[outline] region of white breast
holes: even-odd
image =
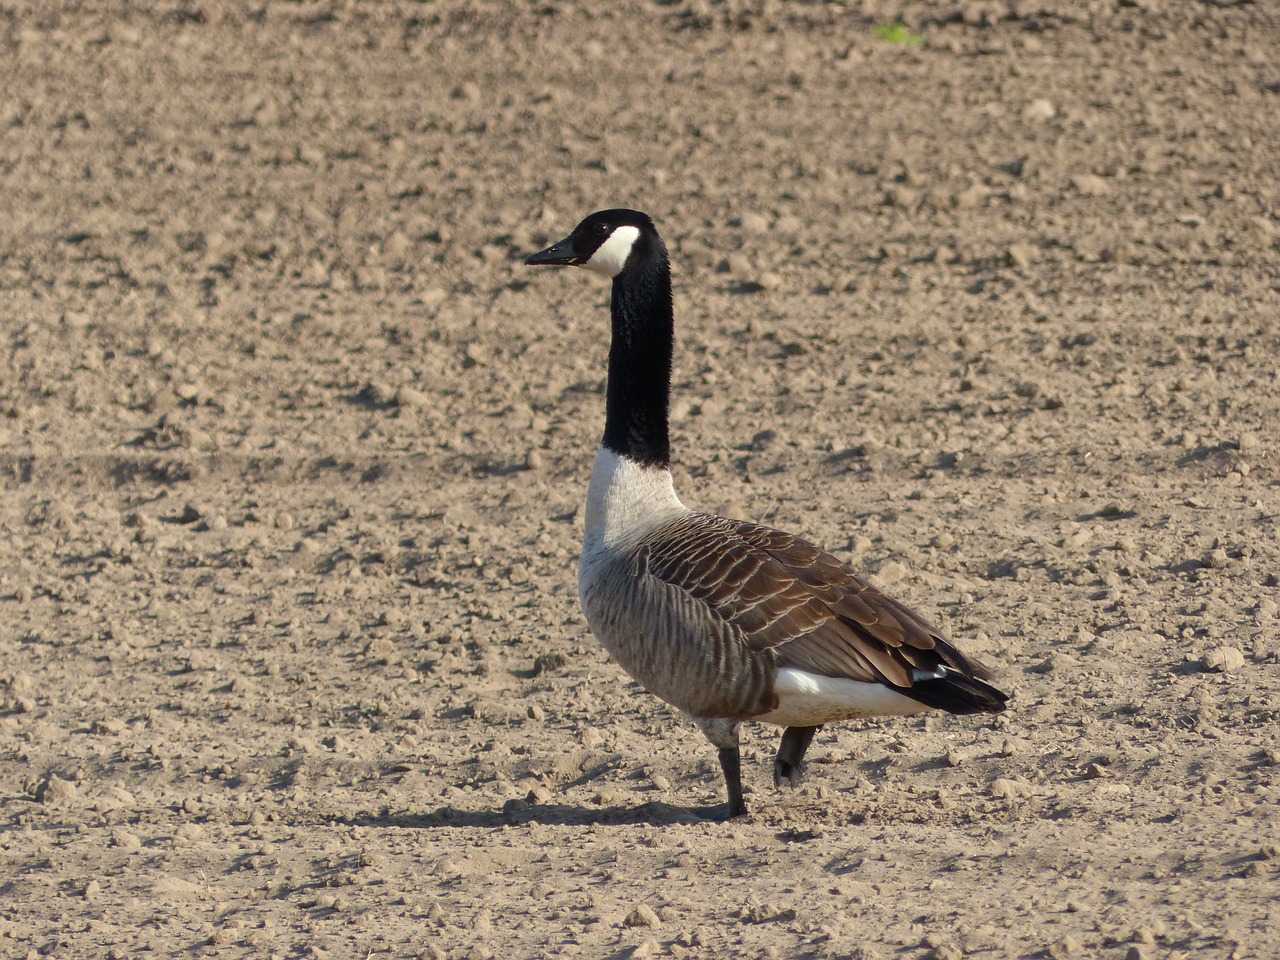
[[[643,466],[602,446],[593,467],[587,495],[584,548],[600,547],[619,549],[634,545],[656,526],[689,512],[675,493],[670,472],[664,468]]]
[[[593,605],[588,603],[588,593],[605,586],[609,571],[625,555],[637,546],[646,534],[658,525],[688,512],[675,493],[669,470],[642,466],[601,446],[593,468],[588,490],[583,548],[579,564],[579,594],[593,630],[599,635],[599,625],[592,620]]]

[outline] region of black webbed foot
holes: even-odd
[[[782,736],[774,763],[774,787],[780,787],[784,779],[794,788],[798,787],[803,775],[803,758],[816,733],[821,729],[821,725],[802,727],[787,727]]]

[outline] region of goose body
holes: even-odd
[[[579,577],[580,600],[590,629],[621,667],[650,692],[687,714],[719,750],[732,816],[745,815],[738,746],[739,724],[752,720],[786,727],[774,765],[775,782],[798,783],[803,756],[817,730],[827,722],[940,709],[957,714],[1003,711],[1007,696],[987,682],[991,672],[960,652],[939,630],[856,575],[847,565],[802,539],[768,527],[690,510],[676,495],[670,471],[668,408],[674,336],[670,270],[666,249],[649,217],[634,210],[609,210],[587,216],[566,239],[526,259],[530,265],[576,265],[612,278],[611,340],[604,435],[589,482]]]

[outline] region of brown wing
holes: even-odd
[[[699,601],[715,615],[736,627],[746,645],[756,651],[772,650],[778,664],[828,676],[887,683],[906,690],[942,666],[971,678],[989,677],[987,669],[962,655],[936,627],[857,576],[849,567],[807,541],[764,526],[694,513],[647,539],[647,571]]]

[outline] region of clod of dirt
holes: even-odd
[[[1246,661],[1242,651],[1236,647],[1222,646],[1210,650],[1202,657],[1201,664],[1206,671],[1222,673],[1233,673],[1244,667]]]
[[[62,805],[72,803],[77,799],[79,791],[74,783],[61,779],[55,774],[51,774],[37,787],[35,798],[38,802],[47,805]]]
[[[661,921],[657,913],[646,904],[639,904],[626,917],[623,922],[627,927],[652,927],[660,925]]]

